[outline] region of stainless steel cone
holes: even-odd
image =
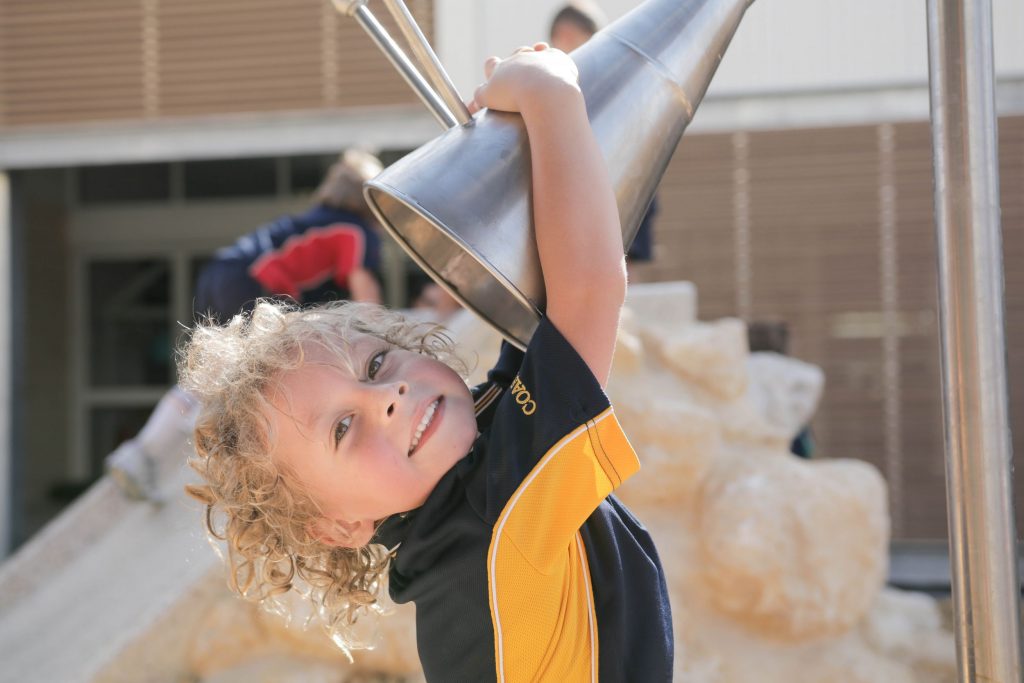
[[[467,307],[479,314],[515,345],[525,347],[538,322],[546,298],[533,232],[529,149],[522,118],[516,114],[486,111],[477,114],[474,125],[454,127],[399,161],[366,184],[366,199],[382,223],[419,265]],[[623,233],[624,249],[629,245],[684,130],[700,102],[750,0],[649,0],[600,32],[571,55],[578,65],[589,118],[613,180]]]

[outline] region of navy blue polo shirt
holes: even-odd
[[[506,345],[486,384],[474,389],[480,433],[469,454],[441,479],[422,507],[383,522],[374,541],[395,549],[388,586],[395,603],[415,602],[419,655],[428,681],[476,681],[671,681],[673,641],[669,602],[663,571],[649,533],[611,493],[640,466],[599,384],[582,359],[549,320],[542,321],[524,354]]]

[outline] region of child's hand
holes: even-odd
[[[476,89],[473,101],[469,103],[470,112],[475,113],[484,107],[509,112],[521,112],[532,104],[565,93],[580,94],[577,66],[564,52],[550,47],[545,43],[538,43],[530,47],[524,46],[515,51],[510,57],[503,59],[491,57],[484,63],[486,81]]]
[[[578,353],[602,386],[607,383],[626,286],[622,238],[614,189],[600,148],[591,128],[575,64],[567,55],[540,42],[532,47],[522,47],[506,59],[491,58],[485,63],[486,82],[477,88],[470,110],[474,112],[484,108],[521,113],[529,142],[534,228],[546,296],[546,316]]]

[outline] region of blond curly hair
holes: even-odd
[[[373,543],[356,549],[327,546],[311,533],[314,522],[322,517],[319,506],[298,481],[272,459],[269,396],[278,379],[302,366],[308,350],[320,346],[351,368],[348,342],[355,332],[374,336],[389,344],[438,359],[465,376],[466,366],[455,354],[453,343],[440,326],[411,320],[375,304],[340,302],[305,308],[264,299],[249,313],[236,315],[226,326],[205,322],[196,327],[179,355],[179,384],[197,398],[200,407],[194,434],[195,454],[189,462],[206,483],[187,486],[187,491],[206,506],[205,526],[210,534],[226,544],[229,585],[237,594],[280,612],[279,597],[293,590],[308,598],[332,640],[345,651],[370,646],[358,638],[354,627],[361,616],[382,611],[380,599],[390,561],[389,550]]]

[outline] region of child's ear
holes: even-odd
[[[365,546],[370,542],[375,530],[375,523],[371,520],[362,520],[353,522],[320,518],[313,525],[311,531],[314,537],[324,544],[335,547],[358,548]]]

